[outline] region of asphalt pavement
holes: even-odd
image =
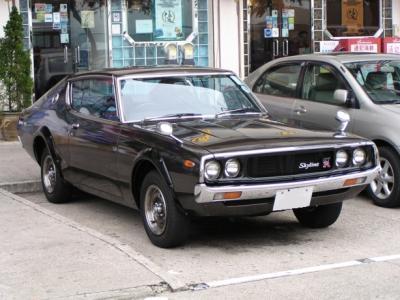
[[[275,213],[266,217],[202,220],[195,227],[187,244],[174,249],[161,249],[152,245],[146,235],[138,212],[134,210],[88,195],[77,195],[69,203],[58,205],[48,203],[40,190],[38,165],[24,152],[19,143],[0,143],[0,299],[147,299],[244,299],[398,299],[400,294],[400,209],[387,209],[376,207],[364,195],[345,202],[342,214],[334,225],[324,230],[307,229],[300,226],[290,211]],[[30,192],[16,195],[6,190]]]

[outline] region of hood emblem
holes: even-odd
[[[304,169],[306,170],[310,168],[316,168],[320,166],[320,163],[316,162],[312,162],[306,163],[307,162],[302,162],[300,163],[298,168],[300,169]]]
[[[330,158],[324,158],[322,162],[322,168],[326,169],[330,169],[331,167]]]

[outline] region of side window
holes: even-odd
[[[113,92],[113,85],[112,80],[107,78],[108,79],[88,79],[72,82],[71,105],[73,109],[83,114],[116,121],[118,120],[115,99]]]
[[[302,92],[302,99],[324,103],[328,104],[332,104],[336,105],[335,101],[333,101],[334,92],[338,89],[346,89],[346,84],[342,78],[331,66],[327,65],[322,65],[316,64],[308,67],[304,79],[303,87]]]
[[[285,64],[285,65],[276,67],[266,72],[259,78],[254,87],[253,91],[256,93],[278,96],[287,97],[296,97],[296,91],[298,83],[301,70],[301,64]]]

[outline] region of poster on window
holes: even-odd
[[[364,18],[364,0],[342,0],[342,24],[346,29],[346,34],[357,34],[363,28]]]
[[[170,40],[183,39],[182,24],[182,0],[155,0],[155,25],[154,38],[159,39]]]

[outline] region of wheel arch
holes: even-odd
[[[135,161],[131,176],[131,191],[133,195],[134,200],[138,208],[140,209],[140,189],[145,177],[148,173],[152,171],[156,171],[165,180],[168,185],[172,188],[172,182],[164,161],[161,157],[156,163],[155,159],[150,158],[149,155],[151,153],[147,153]]]
[[[387,147],[393,150],[397,155],[400,159],[400,153],[398,148],[396,147],[391,143],[383,139],[375,139],[371,140],[376,144],[377,147]]]
[[[50,131],[47,127],[42,127],[39,131],[37,135],[35,137],[33,143],[33,150],[35,157],[35,158],[39,165],[41,164],[41,160],[42,154],[45,148],[47,147],[50,153],[53,157],[55,161],[56,162],[57,162],[53,143],[53,138]]]

